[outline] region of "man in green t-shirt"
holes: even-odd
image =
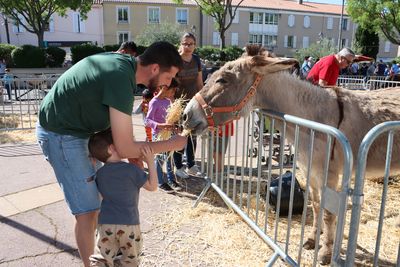
[[[95,172],[98,167],[90,158],[87,146],[90,135],[111,127],[115,147],[122,158],[141,158],[140,152],[143,146],[150,146],[155,153],[179,150],[185,146],[187,138],[179,135],[167,141],[149,143],[134,141],[131,115],[132,111],[136,84],[143,84],[152,89],[162,85],[169,85],[172,79],[180,69],[182,65],[182,60],[175,47],[167,42],[158,42],[151,45],[143,54],[136,58],[126,54],[116,53],[103,53],[87,57],[74,65],[59,78],[42,102],[39,113],[39,122],[37,126],[37,138],[45,156],[53,168],[58,182],[63,190],[66,201],[72,213],[76,217],[75,236],[81,257],[85,266],[89,266],[89,256],[93,253],[94,245],[94,231],[100,203],[99,195],[94,179]]]

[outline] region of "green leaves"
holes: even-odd
[[[347,11],[351,17],[353,21],[357,23],[362,27],[366,29],[371,28],[378,32],[383,33],[388,40],[395,44],[400,44],[400,2],[392,0],[347,0]]]
[[[75,10],[79,10],[83,18],[86,18],[86,14],[90,11],[92,4],[92,0],[29,0],[31,1],[23,0],[0,0],[0,12],[24,27],[28,32],[35,33],[38,37],[38,45],[43,47],[43,35],[50,21],[51,14],[57,13],[62,16],[65,15],[68,8]]]

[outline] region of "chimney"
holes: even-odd
[[[303,0],[298,0],[298,4],[303,4]]]

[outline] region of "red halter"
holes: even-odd
[[[215,125],[213,117],[214,113],[233,113],[233,119],[239,119],[239,113],[249,100],[249,99],[255,95],[256,91],[257,88],[263,76],[257,74],[255,79],[253,83],[249,88],[246,94],[240,103],[239,103],[234,106],[216,107],[212,107],[206,103],[202,96],[198,93],[196,94],[194,98],[196,99],[203,109],[204,113],[205,113],[208,124],[210,127],[214,127]]]

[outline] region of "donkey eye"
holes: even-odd
[[[216,83],[227,83],[227,81],[225,79],[221,78],[220,78],[216,80]]]

